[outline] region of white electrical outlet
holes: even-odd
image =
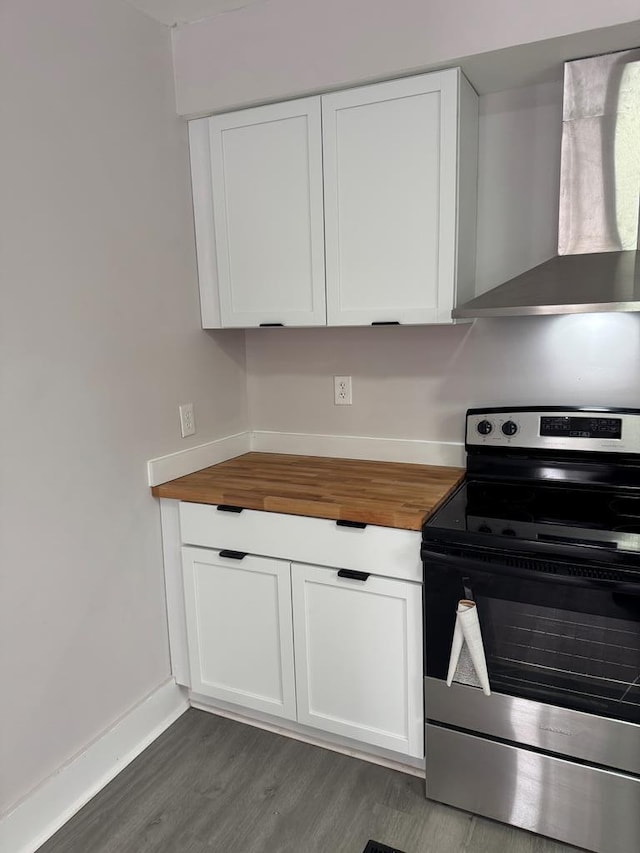
[[[352,381],[351,376],[334,376],[334,405],[352,405]]]
[[[195,424],[193,403],[188,403],[179,406],[180,421],[181,427],[181,434],[183,438],[193,435],[196,431]]]

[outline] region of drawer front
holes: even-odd
[[[181,537],[184,544],[213,548],[234,550],[306,563],[355,569],[389,577],[422,582],[422,570],[419,532],[369,525],[363,529],[340,526],[336,521],[252,510],[237,512],[222,511],[212,505],[181,502],[180,507]]]
[[[637,817],[640,800],[640,780],[636,777],[596,768],[429,724],[426,728],[426,797],[467,811],[511,824],[597,853],[631,853],[640,849],[640,822]]]

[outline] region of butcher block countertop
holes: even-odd
[[[225,504],[250,509],[339,520],[346,520],[419,531],[423,521],[441,504],[463,477],[464,470],[459,468],[399,463],[252,452],[152,488],[154,496],[198,503]]]

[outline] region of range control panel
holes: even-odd
[[[640,410],[629,410],[574,408],[533,408],[518,407],[512,409],[504,408],[469,409],[466,418],[466,446],[503,447],[560,450],[569,450],[632,453],[640,454]]]

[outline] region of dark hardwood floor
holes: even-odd
[[[370,838],[412,853],[576,853],[575,849],[426,800],[423,793],[423,780],[193,709],[186,713],[47,842],[37,853],[224,853],[361,853]]]

